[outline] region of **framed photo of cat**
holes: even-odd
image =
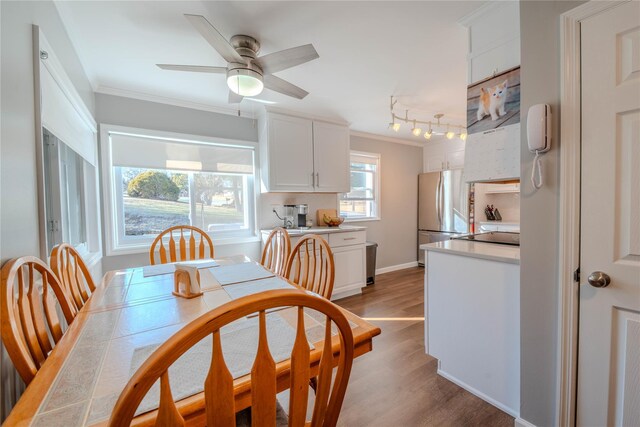
[[[520,67],[518,66],[502,73],[472,84],[468,86],[467,99],[467,131],[469,135],[515,124],[520,123]]]

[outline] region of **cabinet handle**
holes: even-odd
[[[319,172],[317,172],[316,175],[316,187],[320,187],[319,178]]]
[[[356,240],[356,238],[354,237],[350,237],[346,238],[344,238],[342,239],[346,241],[349,240]]]
[[[447,168],[448,169],[450,169],[449,161],[446,162]]]
[[[443,160],[441,163],[441,169],[444,170],[445,169],[445,165]]]
[[[312,187],[315,187],[315,173],[313,172],[311,173],[312,183]]]

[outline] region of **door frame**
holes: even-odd
[[[606,2],[592,0],[562,14],[560,18],[561,53],[561,93],[560,154],[559,249],[558,287],[559,295],[558,367],[559,371],[557,383],[557,425],[574,426],[576,415],[577,389],[579,286],[580,281],[574,279],[574,273],[580,266],[581,138],[581,21],[628,2],[629,0]]]

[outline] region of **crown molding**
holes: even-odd
[[[298,112],[270,105],[265,105],[263,111],[270,113],[280,114],[305,118],[313,120],[337,124],[342,125],[350,126],[349,122],[343,119],[339,118],[332,118],[311,114]]]
[[[366,132],[350,130],[350,135],[353,136],[377,140],[394,143],[413,146],[420,147],[424,147],[425,145],[424,143],[398,138],[381,135]]]
[[[238,116],[238,109],[227,108],[206,104],[189,101],[141,92],[129,90],[110,87],[101,85],[94,91],[97,93],[128,98],[157,103],[198,110],[229,115]],[[255,119],[256,117],[255,113],[240,109],[241,117]]]

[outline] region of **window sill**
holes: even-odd
[[[107,256],[116,256],[145,253],[148,253],[151,245],[151,243],[145,243],[145,244],[121,246],[117,248],[113,248],[107,252]],[[258,236],[250,236],[246,237],[233,237],[217,239],[213,239],[214,248],[216,247],[240,244],[261,242],[261,238]]]
[[[345,219],[345,223],[367,222],[374,221],[381,221],[381,218],[379,217],[370,217],[368,218],[359,218]]]

